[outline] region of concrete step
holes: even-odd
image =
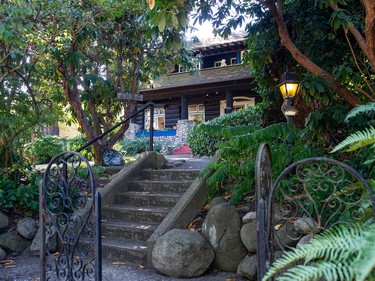
[[[147,246],[146,242],[136,241],[130,240],[108,239],[103,238],[102,241],[102,253],[103,257],[109,259],[107,260],[122,262],[129,262],[146,265],[147,257]]]
[[[110,219],[112,220],[102,220],[102,236],[110,239],[122,237],[120,238],[126,240],[146,241],[152,234],[155,230],[159,224],[151,223],[144,223],[132,222]]]
[[[146,180],[183,180],[194,181],[200,171],[199,169],[158,169],[144,169],[142,172],[142,178]]]
[[[181,193],[163,193],[143,192],[132,191],[128,192],[122,192],[118,193],[116,199],[118,203],[136,206],[153,206],[168,207],[172,208],[178,201],[182,195]]]
[[[188,189],[192,182],[193,181],[186,181],[166,180],[162,180],[158,181],[154,180],[133,180],[135,181],[130,181],[128,182],[129,186],[129,191],[144,192],[150,192],[163,193],[161,192],[170,193],[183,193]]]
[[[102,215],[103,219],[120,219],[125,221],[136,222],[144,222],[157,223],[161,223],[163,219],[164,219],[171,209],[171,208],[162,207],[138,206],[132,206],[120,204],[114,204],[114,205],[107,207],[102,208]]]

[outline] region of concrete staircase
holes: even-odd
[[[114,203],[108,206],[104,206],[102,210],[102,247],[103,257],[113,261],[127,261],[135,263],[146,264],[147,254],[147,240],[175,205],[197,176],[200,170],[194,169],[143,169],[139,178],[127,182],[127,186],[118,190],[116,194],[116,198]]]

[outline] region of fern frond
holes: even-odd
[[[369,114],[367,113],[375,114],[375,103],[368,103],[366,104],[365,104],[358,106],[353,109],[348,113],[346,118],[345,121],[349,120],[349,119],[354,117],[360,114]]]
[[[332,153],[333,153],[349,145],[350,145],[350,147],[344,151],[353,151],[360,148],[373,144],[375,144],[375,128],[371,126],[363,131],[356,132],[350,135],[343,141],[336,146],[331,152]]]
[[[369,229],[370,230],[365,232],[365,241],[363,249],[360,254],[358,258],[353,265],[356,269],[357,276],[356,280],[361,281],[367,280],[366,279],[366,277],[374,273],[375,265],[375,228],[373,224]]]
[[[315,237],[307,244],[286,253],[279,259],[274,262],[262,281],[268,280],[283,270],[289,268],[286,272],[283,276],[288,276],[287,272],[293,272],[292,276],[297,273],[305,267],[307,270],[306,275],[313,269],[309,266],[299,266],[290,268],[292,265],[300,261],[307,263],[311,261],[315,262],[314,267],[321,263],[323,264],[317,272],[324,272],[324,276],[329,276],[329,271],[323,268],[325,264],[345,264],[354,260],[358,251],[363,247],[363,241],[365,226],[356,224],[350,227],[343,225],[339,225],[330,229]],[[332,276],[336,274],[345,276],[350,273],[352,277],[354,271],[336,266],[339,271],[331,272]],[[280,281],[285,279],[276,279]]]
[[[280,276],[275,279],[278,281],[296,281],[294,280],[303,281],[309,281],[320,280],[323,276],[327,281],[340,280],[345,280],[349,281],[354,279],[354,272],[347,264],[343,263],[327,262],[322,263],[318,262],[310,265],[299,265],[289,270]]]

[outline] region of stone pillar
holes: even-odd
[[[226,92],[226,106],[225,111],[226,115],[227,113],[231,113],[233,110],[233,95],[232,91],[228,90]]]
[[[180,120],[187,120],[188,118],[188,97],[186,96],[181,96],[181,116]]]
[[[141,126],[138,124],[134,123],[130,123],[129,126],[129,127],[125,133],[124,134],[124,139],[127,140],[132,140],[136,139],[136,133],[140,132],[141,130]]]
[[[178,120],[177,124],[176,137],[175,141],[174,146],[178,147],[182,145],[187,143],[187,136],[188,132],[194,125],[194,121],[190,121],[192,120],[184,119],[186,120]]]

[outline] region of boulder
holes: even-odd
[[[0,260],[2,260],[6,258],[6,253],[1,247],[0,249]]]
[[[296,247],[298,248],[302,246],[303,245],[308,244],[312,238],[311,235],[306,235],[302,237],[298,242]]]
[[[297,246],[296,245],[300,238],[300,234],[294,229],[294,225],[291,223],[286,222],[280,226],[275,232],[275,236],[276,236],[277,236],[279,240],[282,244],[291,247]],[[274,245],[275,249],[281,250],[281,248],[275,237]]]
[[[257,257],[256,255],[250,256],[247,255],[241,262],[238,266],[237,270],[237,274],[247,278],[248,280],[253,281],[257,281]]]
[[[252,223],[250,222],[256,221],[256,212],[248,212],[242,219],[243,224]]]
[[[55,227],[51,226],[49,230],[50,231],[46,231],[46,247],[48,251],[52,253],[56,251],[57,247],[57,233]],[[32,255],[38,255],[40,254],[40,250],[41,228],[39,228],[30,246],[30,250]]]
[[[8,228],[9,224],[9,221],[8,216],[7,216],[2,212],[0,210],[0,233]]]
[[[28,240],[19,235],[18,235],[14,232],[5,232],[7,233],[0,234],[0,247],[8,253],[10,253],[14,255],[17,255],[21,253],[25,250],[25,248],[31,244],[31,241]]]
[[[34,220],[30,218],[24,218],[19,221],[17,225],[17,232],[22,236],[27,239],[33,239],[37,231],[35,220]]]
[[[225,197],[215,197],[211,200],[210,204],[210,208],[212,208],[217,205],[219,204],[226,203],[225,199],[223,198]]]
[[[213,264],[214,267],[223,271],[236,272],[238,266],[241,261],[246,255],[247,251],[242,242],[240,234],[241,220],[236,208],[226,203],[222,203],[210,208],[202,227],[202,235],[208,239],[215,252],[215,258]]]
[[[155,269],[165,275],[180,278],[187,278],[200,276],[209,268],[214,258],[214,252],[208,241],[200,234],[189,230],[179,229],[174,229],[161,236],[156,242],[152,252],[152,261]]]
[[[256,221],[252,221],[254,222],[248,223],[242,226],[240,234],[241,236],[242,241],[245,246],[250,253],[256,253],[257,245],[257,236]]]
[[[319,231],[317,227],[316,228],[317,224],[314,219],[313,219],[310,217],[306,218],[300,218],[295,221],[294,226],[294,227],[298,233],[304,234],[308,234],[312,232],[316,233],[320,232]]]
[[[104,151],[103,156],[103,164],[106,166],[120,166],[124,164],[124,161],[122,156],[121,153],[115,150],[111,149],[108,149]]]

